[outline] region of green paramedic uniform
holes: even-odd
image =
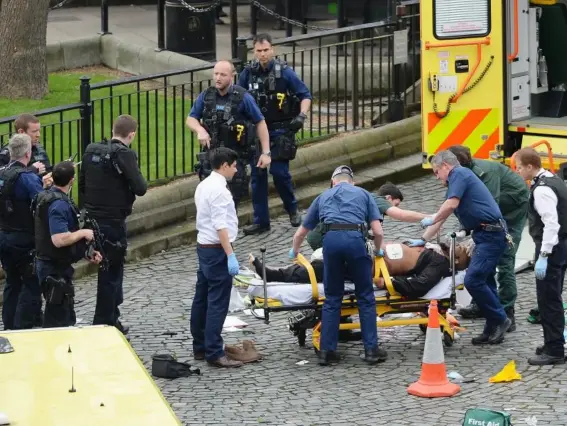
[[[317,249],[322,247],[323,243],[323,233],[322,231],[323,223],[319,223],[314,229],[307,234],[306,239],[313,251],[317,250]],[[393,206],[384,196],[379,196],[375,194],[371,193],[371,194],[375,201],[381,214],[386,216],[386,211]]]
[[[520,243],[522,234],[527,218],[529,194],[529,188],[523,179],[509,168],[501,163],[487,160],[474,159],[469,167],[481,180],[489,190],[498,204],[514,243],[514,248],[508,247],[497,264],[498,272],[497,277],[500,301],[507,313],[513,312],[517,294],[515,271],[515,256]]]

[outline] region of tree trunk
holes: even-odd
[[[0,97],[13,99],[22,98],[41,99],[48,93],[48,78],[46,54],[46,39],[48,11],[50,0],[1,0],[0,21]]]

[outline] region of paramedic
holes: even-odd
[[[470,169],[460,166],[457,158],[451,151],[440,151],[431,160],[433,174],[447,186],[446,200],[434,216],[421,220],[422,227],[438,226],[454,213],[465,231],[472,231],[472,237],[476,247],[465,277],[465,287],[476,301],[486,319],[486,323],[482,334],[472,339],[472,344],[498,344],[504,341],[504,336],[511,324],[511,320],[506,315],[497,295],[495,276],[498,261],[506,249],[508,243],[506,225],[496,202],[484,184]]]
[[[392,183],[388,182],[379,188],[377,194],[371,193],[382,216],[388,215],[391,218],[405,222],[418,222],[427,216],[425,214],[399,208],[400,204],[404,198],[402,193],[398,187]],[[316,228],[308,233],[306,239],[312,250],[316,250],[322,246],[323,235],[322,231],[323,223],[319,223]]]
[[[524,148],[516,152],[516,168],[521,177],[526,180],[531,180],[531,184],[528,215],[529,227],[529,232],[536,246],[535,256],[537,260],[535,264],[537,303],[540,308],[541,322],[543,330],[544,344],[536,349],[536,356],[529,358],[528,363],[532,365],[564,364],[564,338],[565,320],[562,299],[562,290],[567,258],[567,187],[562,179],[550,172],[542,168],[540,155],[532,148]]]
[[[0,181],[3,185],[0,189],[0,258],[6,278],[3,294],[2,319],[5,329],[30,329],[35,326],[41,326],[41,292],[37,278],[33,270],[34,254],[34,231],[33,218],[30,208],[31,202],[42,189],[42,179],[31,169],[27,167],[32,155],[32,145],[31,138],[25,134],[16,134],[10,140],[8,147],[10,156],[13,160],[6,166],[0,167]]]
[[[210,151],[210,158],[212,170],[209,176],[199,183],[195,191],[197,242],[198,267],[196,287],[191,309],[190,328],[193,341],[194,360],[206,360],[211,366],[229,368],[242,366],[241,362],[229,358],[223,347],[222,330],[228,311],[232,286],[232,277],[239,273],[239,265],[232,246],[238,232],[238,221],[234,201],[226,183],[237,173],[237,152],[225,147],[220,147]]]
[[[373,258],[368,254],[365,237],[368,223],[373,230],[376,256],[384,256],[381,247],[383,236],[381,222],[382,216],[369,192],[353,184],[353,173],[349,166],[340,166],[332,173],[332,188],[326,190],[313,201],[303,222],[293,237],[293,245],[289,253],[290,258],[295,258],[308,231],[313,229],[321,221],[325,224],[323,244],[324,258],[324,281],[325,299],[323,310],[319,359],[319,365],[327,365],[340,359],[336,351],[338,338],[341,306],[344,290],[345,273],[348,271],[355,286],[355,291],[360,317],[362,336],[365,351],[363,359],[371,364],[386,360],[387,352],[378,346],[375,300],[372,282],[372,272]]]
[[[508,167],[500,163],[492,161],[479,159],[472,159],[470,149],[461,145],[456,145],[448,148],[457,158],[461,166],[468,168],[484,183],[498,204],[514,244],[508,247],[497,264],[498,273],[497,278],[500,302],[512,324],[508,331],[515,331],[515,303],[517,295],[517,290],[515,272],[515,261],[516,253],[520,243],[528,212],[529,189],[525,181]],[[480,316],[480,311],[473,299],[470,306],[459,309],[459,314],[464,318],[474,318]]]

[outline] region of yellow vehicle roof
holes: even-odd
[[[0,354],[0,413],[6,414],[11,424],[17,425],[66,426],[157,425],[164,426],[181,424],[126,339],[115,327],[99,326],[65,328],[0,332],[0,336],[8,338],[15,352]],[[75,392],[69,392],[72,386],[72,369],[74,377],[73,383]]]

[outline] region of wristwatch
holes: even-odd
[[[262,155],[266,155],[271,157],[271,151],[267,151],[269,152],[263,152]]]
[[[545,258],[547,258],[549,255],[550,254],[544,251],[543,251],[541,252],[540,253],[540,257]]]

